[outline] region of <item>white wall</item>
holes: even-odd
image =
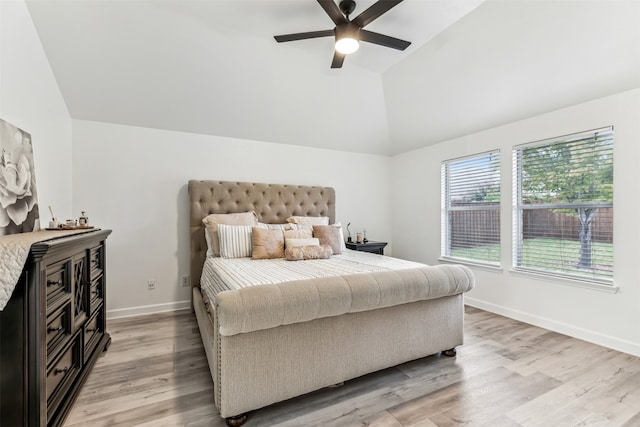
[[[189,179],[204,179],[331,186],[336,189],[336,217],[345,225],[350,221],[352,234],[366,227],[369,239],[391,241],[389,157],[348,153],[343,152],[177,132],[77,120],[73,120],[73,175],[74,213],[86,209],[91,224],[114,230],[108,241],[108,310],[111,317],[186,307],[190,297],[188,288],[180,288],[179,276],[189,274],[188,205],[187,183]],[[147,279],[157,280],[156,291],[147,291]],[[386,253],[392,253],[390,244]]]
[[[72,146],[71,123],[68,111],[53,74],[24,1],[2,0],[0,4],[0,118],[31,134],[33,143],[36,180],[40,213],[43,222],[48,222],[50,217],[47,206],[51,205],[59,216],[71,214],[72,194]]]
[[[435,265],[440,254],[440,164],[443,160],[499,148],[502,160],[502,271],[473,268],[477,278],[476,288],[466,295],[466,303],[475,306],[636,355],[640,355],[640,285],[638,269],[640,250],[640,175],[638,167],[640,159],[640,88],[599,99],[396,156],[391,161],[394,255]],[[511,150],[513,145],[601,127],[613,125],[615,131],[614,162],[614,281],[619,290],[615,294],[514,274],[511,270]]]

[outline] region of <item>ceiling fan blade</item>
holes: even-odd
[[[346,55],[341,53],[337,51],[335,51],[332,62],[331,66],[332,70],[334,68],[342,68],[343,63]]]
[[[337,5],[333,0],[317,0],[320,5],[325,11],[334,23],[337,25],[343,24],[347,22],[346,18],[344,16]]]
[[[318,31],[281,35],[273,36],[277,42],[286,42],[300,40],[315,38],[330,36],[334,36],[334,30],[321,30],[323,31]]]
[[[379,0],[351,21],[357,24],[361,29],[367,25],[398,4],[404,0]]]
[[[362,29],[360,32],[360,40],[379,45],[400,50],[404,50],[412,43],[407,41],[381,34]]]

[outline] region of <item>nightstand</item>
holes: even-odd
[[[348,249],[367,252],[373,253],[381,255],[384,255],[384,249],[388,242],[369,241],[365,243],[345,242]]]

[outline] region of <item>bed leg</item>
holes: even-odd
[[[455,357],[457,353],[456,349],[454,348],[450,348],[452,349],[445,350],[441,352],[442,354],[443,355],[449,357]]]
[[[243,415],[240,415],[229,417],[225,419],[226,423],[227,426],[234,427],[238,427],[244,424],[247,420],[247,415],[245,414],[241,414]]]

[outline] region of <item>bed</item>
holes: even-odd
[[[349,270],[339,276],[304,278],[226,290],[219,288],[211,298],[209,289],[200,288],[207,275],[202,272],[208,258],[203,221],[209,214],[224,214],[254,211],[262,224],[284,224],[290,216],[328,217],[331,224],[335,222],[335,190],[329,187],[191,180],[188,185],[190,200],[190,265],[192,301],[214,384],[214,401],[222,417],[232,426],[244,423],[248,412],[369,373],[440,352],[454,356],[456,346],[463,344],[463,293],[474,287],[474,276],[467,267],[452,265],[430,266],[412,263],[406,264],[389,257],[347,250],[344,254],[330,257],[345,265],[383,262],[383,266],[355,273]],[[234,268],[242,272],[262,262],[238,259]],[[309,261],[270,260],[272,267]]]

